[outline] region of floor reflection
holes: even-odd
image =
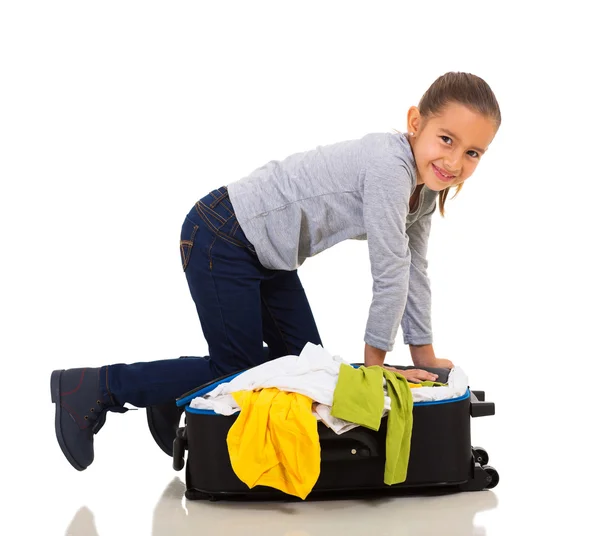
[[[67,528],[64,536],[98,536],[92,511],[87,506],[83,506],[78,510],[73,519]]]
[[[485,528],[474,524],[476,514],[496,508],[498,502],[495,494],[491,491],[452,493],[440,492],[380,497],[369,497],[347,500],[315,500],[292,502],[190,501],[184,498],[185,486],[178,476],[167,484],[152,513],[152,536],[197,536],[200,530],[208,534],[242,534],[266,536],[328,536],[333,533],[346,536],[361,535],[368,533],[420,536],[443,534],[447,536],[486,536]],[[77,511],[65,534],[69,536],[98,536],[93,514],[88,507],[82,507]]]
[[[152,536],[196,535],[200,529],[223,534],[260,534],[264,536],[328,536],[333,533],[351,535],[362,535],[371,530],[380,534],[408,535],[485,536],[485,527],[474,526],[475,514],[495,508],[497,504],[497,497],[492,491],[453,493],[428,493],[417,496],[404,494],[400,496],[378,497],[348,500],[324,500],[300,502],[220,502],[190,501],[183,499],[186,485],[178,478],[174,478],[166,487],[154,511]]]

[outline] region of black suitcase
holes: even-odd
[[[350,492],[365,492],[431,488],[461,491],[475,491],[494,488],[499,482],[498,472],[488,464],[488,455],[484,449],[471,446],[470,418],[491,415],[495,412],[494,403],[485,401],[485,392],[469,390],[460,398],[436,402],[415,403],[413,409],[413,428],[407,478],[405,482],[391,486],[384,484],[385,449],[387,418],[383,417],[379,431],[359,427],[338,436],[322,423],[317,423],[321,449],[321,473],[309,497]],[[176,401],[178,406],[185,406],[185,425],[178,429],[173,448],[173,466],[176,471],[186,468],[186,498],[193,500],[205,499],[212,500],[242,498],[293,498],[280,491],[262,486],[251,488],[237,478],[231,466],[226,440],[228,432],[238,415],[226,416],[188,406],[192,399],[207,393],[227,378],[221,378],[185,394]],[[447,382],[448,370],[438,369],[424,369],[439,374],[438,381]],[[187,450],[187,464],[184,458]]]

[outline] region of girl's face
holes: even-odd
[[[497,131],[495,122],[489,118],[473,111],[461,104],[449,103],[440,115],[431,117],[424,123],[417,107],[411,107],[408,114],[408,123],[409,139],[417,166],[417,184],[424,184],[431,190],[438,191],[462,183],[473,174],[483,154],[491,143]],[[414,132],[414,136],[410,136],[410,132]]]

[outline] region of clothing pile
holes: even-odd
[[[232,467],[238,478],[251,488],[258,485],[269,486],[304,499],[313,488],[320,474],[320,445],[316,422],[321,421],[339,435],[359,426],[378,431],[382,417],[388,415],[384,480],[389,486],[406,480],[412,430],[412,411],[414,403],[451,399],[464,395],[468,386],[467,377],[458,366],[451,370],[446,384],[432,382],[410,383],[402,376],[381,367],[354,367],[338,356],[333,356],[320,346],[308,342],[299,356],[286,356],[262,364],[219,384],[211,391],[192,400],[189,407],[225,415],[240,413],[228,433],[227,442]]]

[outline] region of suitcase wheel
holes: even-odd
[[[480,447],[473,447],[472,452],[473,450],[473,456],[476,463],[478,463],[483,466],[487,465],[489,462],[489,456],[486,450]]]
[[[499,482],[499,474],[497,470],[491,466],[485,465],[481,467],[485,471],[487,475],[486,479],[487,483],[484,489],[491,489],[497,486]]]
[[[499,476],[498,472],[494,467],[487,465],[483,465],[478,462],[476,458],[475,450],[474,448],[473,457],[473,472],[468,480],[459,485],[459,489],[463,491],[476,491],[489,490],[497,486],[499,482]]]

